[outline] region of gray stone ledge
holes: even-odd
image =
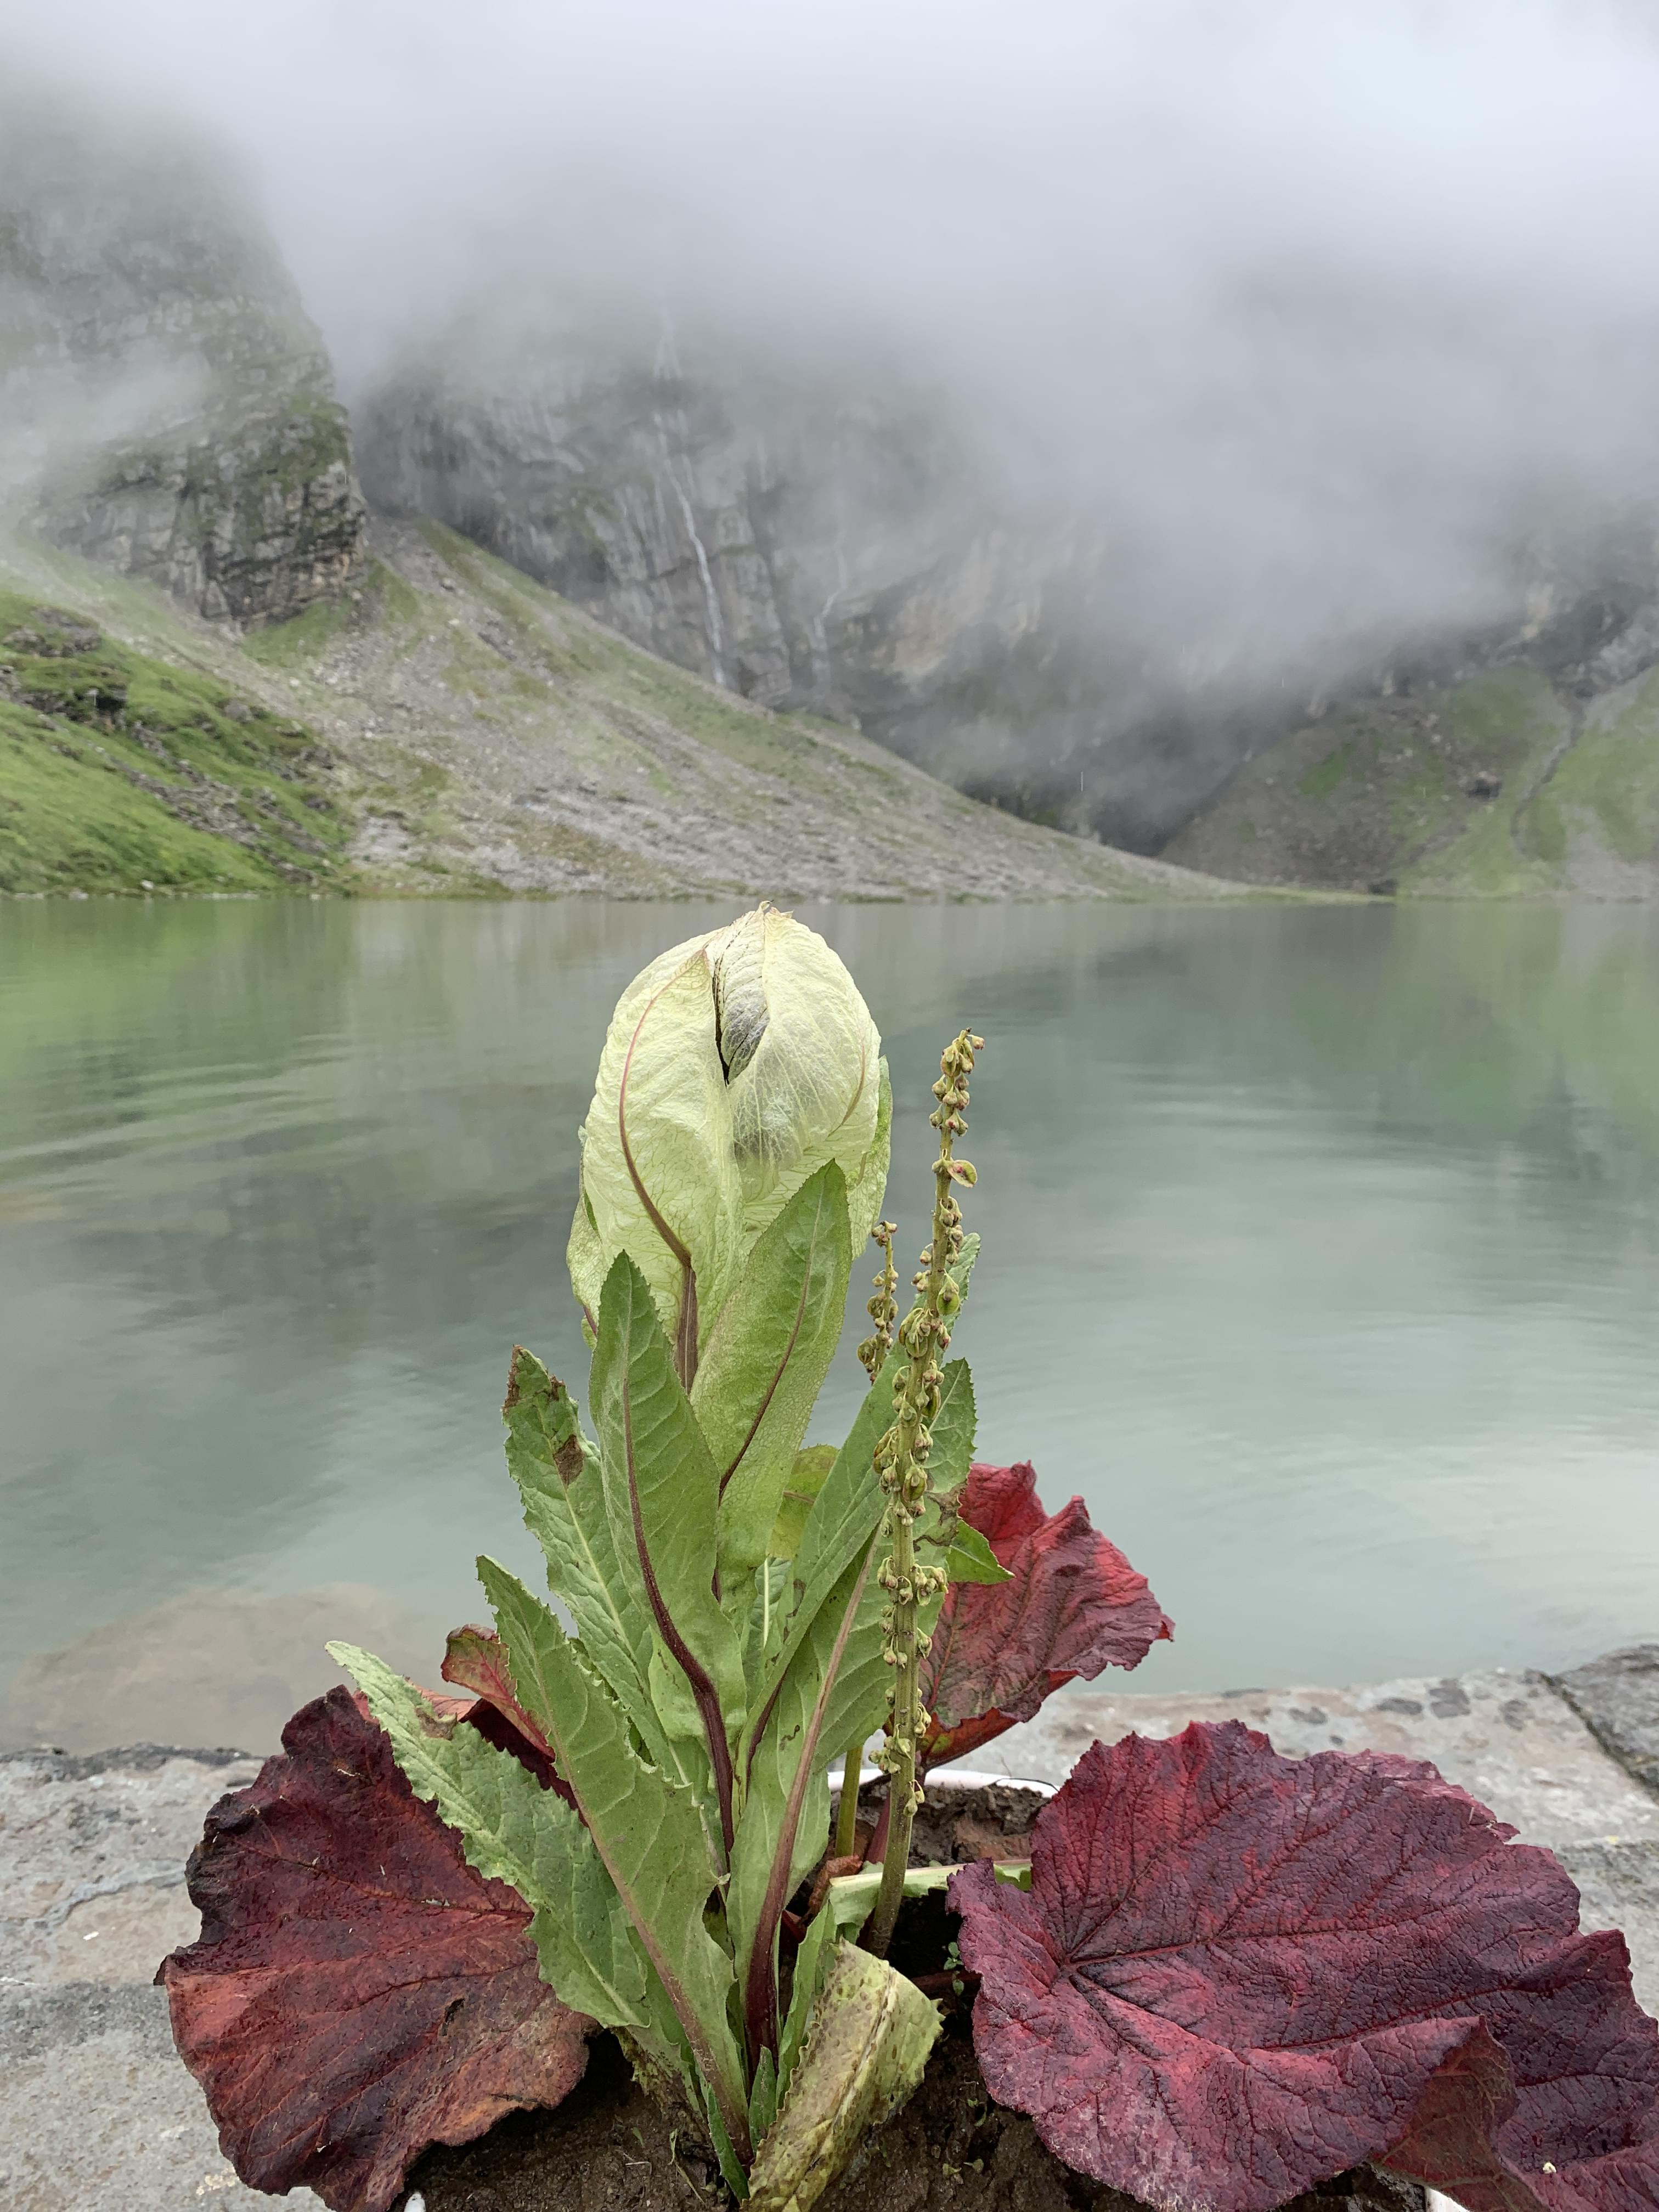
[[[217,1767],[257,1759],[258,1755],[236,1747],[191,1748],[142,1743],[82,1754],[70,1753],[57,1747],[46,1745],[0,1751],[0,1768],[25,1765],[38,1770],[42,1780],[77,1782],[116,1770],[150,1773],[172,1760],[185,1759],[204,1766]]]
[[[197,1931],[182,1874],[210,1806],[258,1772],[259,1758],[244,1752],[138,1744],[77,1754],[37,1749],[0,1755],[0,2196],[9,2212],[73,2212],[118,2203],[125,2212],[191,2212],[228,2196],[253,2205],[221,2154],[199,2092],[172,2051],[164,1995],[149,1985],[160,1957]],[[1032,1722],[976,1752],[965,1764],[992,1772],[1058,1783],[1089,1743],[1131,1731],[1168,1737],[1193,1720],[1240,1719],[1265,1730],[1287,1755],[1369,1747],[1430,1760],[1532,1841],[1553,1845],[1582,1893],[1583,1925],[1625,1929],[1641,2001],[1659,2012],[1659,1645],[1639,1645],[1553,1680],[1539,1673],[1500,1671],[1341,1688],[1313,1687],[1160,1697],[1096,1689],[1061,1693]],[[308,2191],[285,2200],[297,2212],[318,2205]]]
[[[1644,1786],[1659,1792],[1659,1644],[1644,1644],[1620,1649],[1560,1676],[1547,1678],[1612,1757]]]

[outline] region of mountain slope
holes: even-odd
[[[249,702],[210,677],[122,648],[86,619],[0,591],[0,890],[21,892],[161,884],[183,889],[253,890],[325,884],[337,880],[350,823],[327,784],[328,760],[301,726]]]
[[[623,896],[703,892],[872,897],[1204,899],[1239,896],[1238,888],[1036,827],[971,801],[854,732],[806,717],[775,714],[653,658],[512,568],[436,525],[374,524],[372,565],[349,595],[237,640],[152,591],[33,540],[0,544],[0,589],[87,618],[119,647],[198,684],[210,721],[234,697],[305,753],[307,797],[351,827],[342,860],[312,870],[319,881],[398,892],[590,892]],[[100,872],[73,861],[73,825],[58,834],[51,887],[186,886],[202,882],[201,864],[156,858]],[[24,752],[0,761],[0,800],[15,796]],[[75,798],[60,788],[53,803],[73,812]]]
[[[1514,666],[1489,670],[1449,685],[1414,687],[1401,696],[1354,700],[1285,735],[1243,763],[1165,848],[1168,860],[1260,884],[1300,884],[1436,897],[1580,897],[1636,900],[1659,898],[1659,671],[1650,670],[1587,698],[1584,685],[1554,681],[1539,670]]]

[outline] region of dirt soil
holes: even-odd
[[[429,2212],[680,2212],[730,2203],[711,2158],[639,2091],[612,2037],[595,2038],[586,2080],[558,2111],[511,2116],[472,2146],[428,2152],[409,2177]],[[858,2163],[819,2201],[818,2212],[1131,2212],[1136,2201],[1071,2172],[1042,2144],[1030,2121],[990,2100],[975,2060],[965,2010],[951,2016],[921,2087],[907,2105],[872,2138]],[[1364,2167],[1294,2200],[1293,2212],[1423,2212],[1425,2193],[1415,2185]]]
[[[410,2172],[409,2191],[422,2196],[427,2212],[678,2212],[731,2205],[711,2153],[687,2128],[643,2095],[612,2036],[594,2037],[585,2080],[557,2110],[511,2115],[471,2146],[429,2150]],[[1136,2200],[1074,2173],[1045,2148],[1029,2119],[994,2103],[985,2088],[970,2041],[970,1996],[948,2001],[944,2031],[918,2092],[870,2141],[850,2170],[819,2200],[818,2212],[1136,2212]],[[911,1860],[933,1864],[1025,1856],[1037,1802],[1030,1792],[1000,1784],[963,1793],[939,1791],[917,1818]],[[1295,2199],[1286,2212],[1425,2212],[1425,2193],[1415,2185],[1363,2167]],[[892,1947],[893,1963],[911,1976],[939,1972],[957,1923],[940,1897],[906,1905]],[[877,1812],[884,1782],[860,1790],[860,1820]]]

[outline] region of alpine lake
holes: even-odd
[[[925,1241],[937,1054],[964,1022],[987,1036],[963,1148],[980,1170],[965,1212],[984,1245],[957,1345],[975,1370],[981,1457],[1032,1460],[1050,1510],[1074,1492],[1150,1581],[1177,1629],[1125,1686],[1152,1690],[1359,1681],[1497,1665],[1564,1666],[1659,1630],[1659,915],[1638,908],[1264,905],[1245,908],[800,906],[852,967],[883,1032],[896,1094],[890,1213],[906,1259]],[[0,1743],[156,1741],[272,1748],[282,1712],[335,1677],[319,1644],[340,1633],[435,1682],[444,1629],[479,1614],[476,1552],[537,1572],[501,1456],[499,1408],[513,1344],[530,1346],[583,1395],[587,1359],[563,1267],[583,1116],[610,1009],[631,975],[661,948],[730,918],[735,905],[161,901],[0,903]],[[872,1249],[813,1436],[839,1436],[863,1386],[855,1358]]]

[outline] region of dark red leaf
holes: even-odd
[[[1659,2029],[1635,2006],[1622,1937],[1577,1934],[1577,1891],[1549,1852],[1507,1841],[1512,1832],[1427,1766],[1370,1754],[1279,1758],[1263,1736],[1232,1723],[1092,1748],[1036,1820],[1030,1893],[999,1881],[988,1863],[963,1869],[952,1881],[963,1964],[982,1977],[974,2018],[976,2052],[993,2095],[1031,2115],[1043,2140],[1075,2169],[1157,2205],[1261,2212],[1364,2160],[1381,2160],[1454,2194],[1474,2212],[1651,2212],[1659,2200]]]
[[[466,1717],[489,1741],[510,1753],[535,1774],[544,1788],[551,1788],[574,1807],[574,1793],[556,1775],[553,1750],[542,1730],[517,1699],[506,1662],[505,1646],[497,1633],[470,1625],[450,1633],[441,1671],[444,1680],[471,1690],[479,1702],[467,1710]]]
[[[305,2184],[339,2212],[385,2212],[412,2159],[428,2143],[469,2142],[514,2108],[557,2105],[583,2075],[590,2022],[565,2008],[539,1978],[526,1905],[507,1884],[483,1878],[465,1863],[459,1837],[410,1792],[383,1733],[342,1687],[296,1713],[255,1782],[214,1807],[189,1868],[190,1894],[204,1916],[201,1940],[169,1955],[156,1977],[168,1990],[174,2040],[205,2091],[225,2154],[250,2187],[280,2193]]]
[[[962,1756],[1036,1713],[1047,1696],[1074,1678],[1093,1678],[1109,1664],[1133,1669],[1154,1643],[1174,1633],[1146,1582],[1114,1546],[1093,1530],[1081,1499],[1074,1498],[1054,1516],[1044,1516],[1029,1462],[1006,1468],[974,1463],[959,1510],[963,1517],[986,1536],[999,1562],[1013,1575],[1006,1583],[953,1585],[947,1594],[923,1671],[922,1697],[933,1723],[920,1751],[924,1768]]]

